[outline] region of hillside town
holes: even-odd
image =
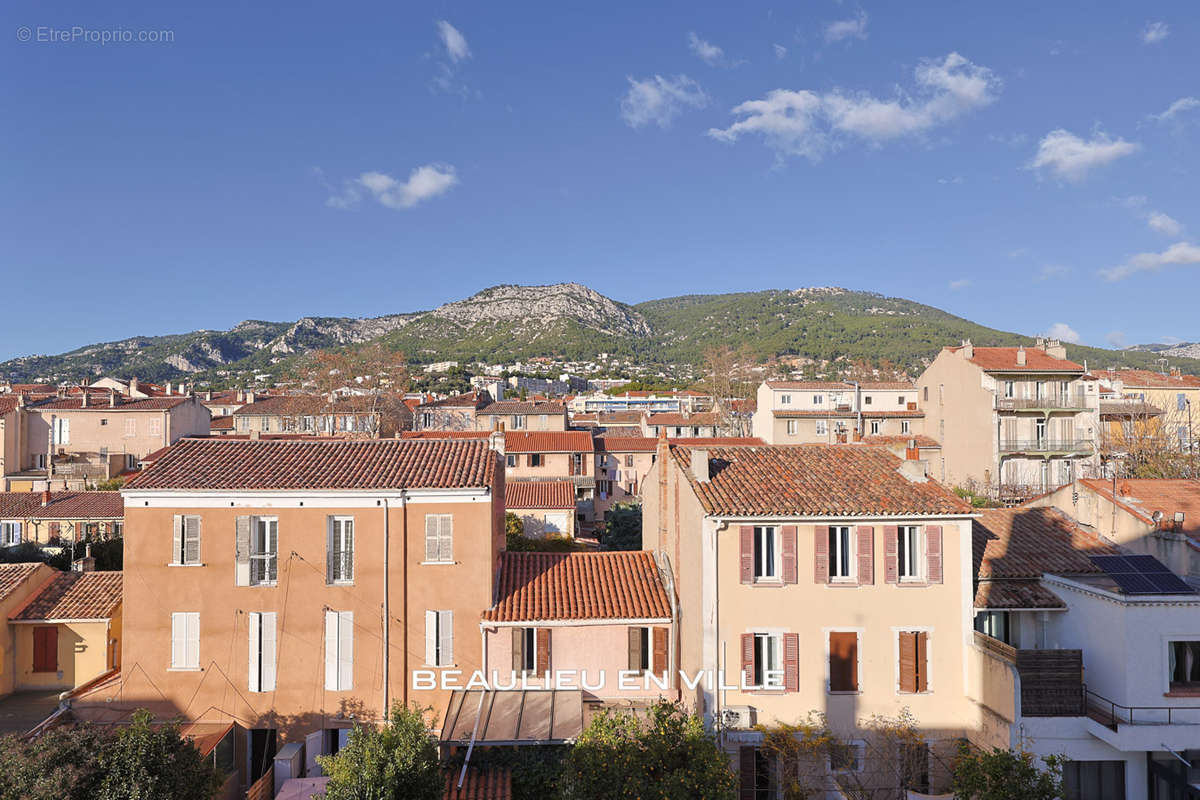
[[[113,375],[84,383],[0,384],[0,732],[27,744],[75,730],[127,730],[170,722],[215,777],[212,798],[305,798],[322,792],[364,729],[386,728],[408,713],[431,734],[439,797],[497,799],[552,796],[543,776],[574,763],[615,715],[652,719],[671,713],[693,719],[731,793],[739,800],[793,797],[949,797],[963,779],[964,753],[1009,753],[1054,767],[1065,798],[1194,798],[1200,790],[1200,417],[1200,378],[1177,370],[1111,369],[1070,359],[1063,342],[1045,336],[1013,347],[948,341],[915,378],[867,367],[831,380],[812,379],[801,365],[765,367],[715,352],[705,372],[668,388],[631,388],[630,377],[588,379],[586,369],[533,379],[527,363],[463,374],[459,392],[421,388],[423,374],[466,372],[455,362],[358,374],[353,361],[322,362],[287,386],[213,389]]]

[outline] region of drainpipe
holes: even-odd
[[[409,568],[408,563],[409,551],[408,528],[407,492],[402,494],[402,507],[401,528],[402,550],[401,558],[403,579],[402,610],[402,632],[403,638],[402,655],[403,672],[402,693],[403,703],[407,707],[409,703],[409,650],[408,646],[409,618],[408,596],[409,592]]]
[[[383,579],[383,694],[382,714],[385,724],[389,717],[390,663],[390,623],[389,582],[390,578],[389,569],[389,531],[390,517],[388,500],[385,496],[382,501],[384,514],[383,559],[384,572]]]

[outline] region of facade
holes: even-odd
[[[1097,373],[1102,382],[1119,398],[1128,402],[1144,402],[1161,413],[1154,416],[1154,424],[1159,426],[1162,437],[1179,449],[1185,451],[1200,445],[1200,377],[1182,374],[1177,368],[1165,374],[1147,370],[1107,370]]]
[[[43,563],[18,563],[14,564],[0,564],[0,618],[5,621],[0,627],[0,698],[11,694],[17,686],[16,671],[17,660],[12,626],[6,623],[10,615],[20,610],[36,592],[51,581],[58,572]]]
[[[672,571],[680,610],[680,661],[683,672],[725,672],[726,686],[719,691],[704,683],[683,694],[710,720],[728,724],[724,746],[739,754],[743,791],[770,793],[776,779],[770,766],[755,769],[761,735],[752,725],[802,722],[810,712],[823,712],[834,731],[862,743],[859,763],[866,757],[870,738],[861,723],[873,714],[893,716],[909,708],[936,753],[949,752],[961,736],[986,743],[987,711],[974,700],[972,680],[978,656],[973,644],[971,508],[926,475],[923,462],[899,460],[882,448],[817,445],[700,448],[662,443],[644,490],[643,540]],[[947,779],[930,764],[926,777],[910,787],[943,788]]]
[[[882,382],[764,381],[757,389],[751,427],[752,433],[770,444],[847,443],[869,436],[915,436],[925,434],[924,414],[919,408],[917,387],[909,382]]]
[[[523,535],[533,538],[540,538],[550,535],[574,537],[576,529],[576,491],[574,483],[569,480],[528,480],[507,482],[505,489],[505,511],[514,514],[522,521]]]
[[[316,395],[278,395],[256,399],[250,392],[250,401],[232,412],[234,433],[280,433],[359,438],[391,437],[410,428],[412,423],[412,412],[398,395],[369,396],[353,395],[330,399]]]
[[[661,413],[654,413],[644,416],[641,425],[644,436],[656,437],[663,433],[672,438],[711,438],[722,434],[719,415],[713,411],[692,413],[687,411],[678,413],[665,412]]]
[[[969,341],[958,347],[944,348],[917,381],[926,422],[926,433],[942,444],[945,474],[937,477],[951,485],[972,485],[980,492],[1020,499],[1072,482],[1077,477],[1092,477],[1098,467],[1099,395],[1097,384],[1080,365],[1065,359],[1065,348],[1057,341],[1039,339],[1035,347],[974,347]]]
[[[540,432],[549,431],[565,431],[567,427],[567,408],[560,403],[545,401],[502,400],[489,403],[476,411],[477,430],[486,431],[496,430],[501,424],[504,430],[513,432],[522,431]]]
[[[45,545],[62,545],[87,539],[93,540],[120,537],[123,529],[124,505],[120,493],[115,491],[55,492],[46,489],[42,492],[0,492],[0,547],[7,547],[29,542]]]

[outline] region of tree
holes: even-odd
[[[599,537],[601,547],[605,550],[642,550],[642,510],[640,504],[630,503],[618,503],[610,510],[605,526]]]
[[[680,704],[659,698],[643,714],[628,710],[606,709],[596,714],[566,757],[560,785],[565,800],[634,800],[638,798],[660,798],[664,800],[734,800],[736,783],[728,756],[720,749],[697,715],[685,711]]]
[[[1102,459],[1113,464],[1119,477],[1180,479],[1196,477],[1194,443],[1189,433],[1192,428],[1188,406],[1161,409],[1144,401],[1127,401],[1112,402],[1112,410],[1106,410],[1106,419],[1102,420],[1099,446]]]
[[[330,778],[325,794],[326,800],[440,800],[444,788],[436,744],[425,721],[425,714],[430,710],[415,706],[410,707],[394,703],[388,723],[382,729],[358,724],[350,732],[347,744],[333,756],[318,756],[318,761]]]
[[[1062,796],[1062,758],[1050,756],[1040,759],[1045,767],[1038,765],[1039,759],[1031,753],[994,748],[990,751],[979,750],[963,744],[953,764],[952,789],[958,800],[1055,800]]]
[[[309,356],[299,373],[302,383],[313,387],[318,394],[325,399],[325,413],[333,415],[343,408],[347,411],[367,413],[378,418],[375,427],[365,433],[375,437],[392,437],[398,428],[405,427],[404,420],[409,414],[402,401],[403,393],[408,389],[410,378],[404,353],[389,351],[378,341],[351,350],[319,350]],[[343,400],[343,405],[339,404],[338,397],[342,394],[359,399],[352,403]]]
[[[718,415],[720,429],[731,436],[749,436],[751,431],[751,415],[746,412],[745,405],[750,398],[755,396],[757,386],[754,369],[756,362],[749,347],[745,345],[737,350],[727,346],[708,348],[704,354],[703,370],[705,390],[714,397],[714,409]]]

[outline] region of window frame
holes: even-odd
[[[826,693],[832,695],[853,695],[862,693],[863,674],[862,667],[863,636],[864,628],[838,627],[823,629],[824,637],[824,649],[825,685]],[[832,682],[833,673],[832,666],[831,635],[837,633],[852,633],[856,635],[855,648],[855,689],[832,689]]]
[[[923,545],[922,526],[918,525],[897,525],[896,571],[897,581],[901,583],[919,583],[924,582],[925,578],[923,566],[924,562],[925,549]],[[909,547],[902,547],[906,537],[906,531],[910,538]],[[906,557],[910,563],[907,568],[905,564]]]
[[[870,430],[870,435],[879,435],[881,432],[881,420],[869,420]]]
[[[0,522],[0,546],[7,547],[16,546],[22,543],[23,539],[23,522],[19,520],[4,520]],[[10,541],[10,534],[14,529],[16,533],[16,537],[15,541]]]
[[[793,436],[797,434],[797,420],[793,419],[787,419],[785,422],[785,427],[786,435]]]
[[[251,520],[251,530],[249,554],[250,569],[249,586],[273,586],[277,584],[278,572],[278,516],[253,516]],[[256,561],[264,565],[260,569],[264,570],[261,579],[255,580],[255,569],[254,565]],[[274,528],[274,552],[269,552],[271,522]],[[266,539],[263,545],[263,551],[259,552],[259,540],[260,534],[265,535]],[[261,527],[266,524],[265,533]]]
[[[424,564],[454,564],[454,515],[451,513],[425,514],[426,538],[426,548]],[[430,558],[429,548],[428,527],[430,518],[438,518],[437,549],[437,558]],[[449,558],[443,558],[443,540],[442,521],[449,518],[449,528],[448,542]]]
[[[199,644],[199,612],[171,612],[170,666],[169,671],[200,671]],[[177,617],[182,618],[184,631],[183,646],[183,663],[177,663],[175,659],[176,642],[175,631]],[[195,656],[194,663],[190,656],[188,643],[187,628],[194,618],[197,635],[196,637]]]
[[[895,694],[907,696],[932,694],[934,689],[933,674],[933,659],[929,651],[933,641],[934,628],[927,626],[897,626],[892,628],[893,640],[893,661],[895,665]],[[904,634],[923,634],[925,638],[925,661],[923,665],[925,688],[914,692],[902,691],[901,686],[900,647],[900,637]]]
[[[832,753],[826,756],[826,766],[829,773],[834,774],[861,774],[865,769],[866,743],[864,739],[852,739],[846,742],[834,742],[835,746],[844,747],[849,751],[853,752],[853,761],[851,766],[847,768],[835,767],[833,763]]]
[[[828,529],[828,578],[830,583],[855,583],[857,579],[857,550],[856,533],[853,525],[830,525]],[[846,574],[838,574],[834,572],[838,554],[842,555],[847,569]],[[839,532],[835,541],[835,531],[846,531],[844,553],[841,545],[841,537]]]
[[[753,684],[756,689],[770,691],[781,691],[785,689],[783,670],[783,647],[782,634],[774,631],[754,631],[754,667]],[[766,677],[768,672],[776,672],[773,683],[767,683]]]
[[[1196,659],[1193,669],[1193,673],[1200,672],[1200,636],[1164,636],[1164,660],[1165,694],[1191,694],[1200,692],[1200,677],[1193,681],[1177,682],[1173,680],[1173,671],[1171,667],[1174,646],[1187,644],[1192,646]]]
[[[815,435],[822,436],[828,436],[828,424],[826,420],[822,419],[817,419],[815,422]]]
[[[337,550],[334,546],[336,538],[340,535],[342,539],[341,546],[342,559],[331,564],[329,572],[331,585],[353,585],[355,577],[355,566],[354,562],[355,546],[355,518],[351,515],[332,515],[327,518],[327,559],[332,559],[334,554]],[[349,577],[345,576],[344,569],[348,564]],[[347,535],[349,540],[348,557],[346,545]],[[348,535],[345,526],[349,522],[349,530]]]
[[[780,530],[778,526],[754,526],[752,561],[752,578],[755,583],[774,583],[782,581],[782,574]],[[769,567],[769,573],[759,567]],[[770,564],[765,563],[770,556]]]
[[[911,424],[909,420],[901,420],[900,424],[901,426],[901,435],[909,435],[911,432]]]

